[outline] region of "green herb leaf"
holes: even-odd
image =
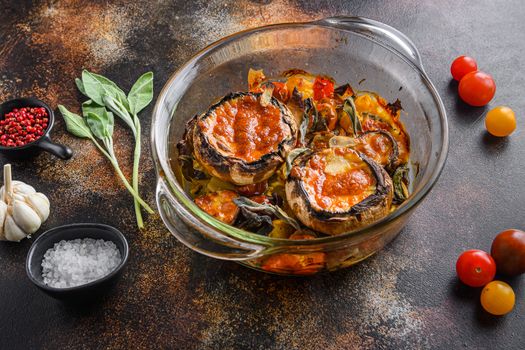
[[[104,98],[105,106],[109,109],[124,121],[130,128],[133,132],[136,138],[136,129],[132,118],[129,114],[125,106],[118,100],[113,97],[106,95]]]
[[[287,178],[289,175],[293,166],[293,161],[302,154],[308,151],[311,151],[307,148],[296,148],[289,152],[286,158],[286,166],[285,177]]]
[[[139,77],[139,78],[132,87],[128,95],[127,99],[129,103],[129,110],[131,114],[136,115],[143,109],[152,101],[153,97],[153,72],[148,72]]]
[[[114,127],[114,116],[112,112],[107,112],[109,111],[104,110],[105,117],[107,121],[106,124],[106,134],[108,138],[112,138],[113,137]]]
[[[100,75],[84,70],[82,73],[82,79],[83,87],[85,91],[87,96],[93,100],[96,103],[102,106],[104,105],[104,96],[107,95],[119,100],[127,109],[128,105],[123,101],[127,101],[125,93],[112,81]]]
[[[86,138],[93,139],[93,136],[89,128],[83,118],[78,115],[67,110],[63,105],[59,105],[58,107],[65,121],[68,132],[78,137],[82,138]]]
[[[307,98],[309,99],[304,100],[304,110],[302,120],[299,128],[300,138],[300,144],[305,146],[306,140],[306,136],[309,130],[308,128],[310,125],[315,126],[317,123],[319,118],[318,113],[311,98]],[[312,123],[309,122],[312,121]]]
[[[353,98],[351,96],[344,100],[343,111],[347,113],[350,118],[352,125],[354,136],[358,136],[362,131],[362,128],[360,120],[358,115],[356,109]]]
[[[240,208],[241,213],[240,218],[238,221],[237,227],[248,231],[254,232],[261,235],[266,235],[273,230],[273,223],[271,217],[267,215],[262,215],[253,212],[244,207]]]
[[[86,118],[86,122],[92,132],[98,139],[103,140],[107,137],[106,125],[106,121],[100,116],[96,114],[89,112]]]
[[[99,105],[92,100],[86,100],[82,105],[82,114],[85,119],[89,113],[93,113],[97,115],[101,115],[105,112],[105,107]]]
[[[87,96],[86,93],[82,80],[78,78],[76,78],[75,81],[75,83],[78,89],[83,95]]]
[[[392,178],[393,182],[394,190],[394,199],[396,203],[401,203],[406,200],[409,196],[408,183],[409,185],[408,173],[409,175],[409,169],[407,165],[403,164],[396,169]]]
[[[297,230],[301,230],[300,224],[293,218],[289,216],[280,207],[270,204],[260,204],[245,197],[240,197],[233,199],[234,203],[241,208],[244,208],[254,213],[265,215],[273,215],[282,220]]]
[[[310,122],[310,116],[306,113],[304,113],[303,116],[299,129],[299,144],[301,145],[305,145],[306,141],[306,135],[308,132],[308,126]]]

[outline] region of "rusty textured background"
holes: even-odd
[[[351,269],[307,279],[282,278],[255,272],[236,264],[212,260],[190,251],[167,233],[158,216],[147,217],[147,232],[136,231],[131,199],[116,180],[108,164],[90,143],[68,136],[59,117],[52,138],[75,149],[75,157],[66,163],[45,153],[31,160],[13,162],[15,176],[46,193],[52,202],[52,215],[42,229],[73,222],[101,222],[116,226],[125,233],[131,244],[131,258],[122,280],[104,299],[87,306],[69,306],[46,296],[29,283],[24,270],[25,257],[34,238],[18,243],[0,243],[0,348],[135,348],[270,349],[435,348],[516,349],[525,347],[525,282],[518,278],[510,281],[517,295],[516,309],[506,317],[492,317],[483,312],[479,304],[479,290],[460,286],[453,270],[457,255],[467,248],[489,249],[493,236],[504,228],[525,228],[525,140],[523,58],[525,47],[525,8],[522,0],[496,1],[302,1],[242,0],[229,2],[213,1],[9,1],[0,0],[0,100],[35,94],[55,108],[58,102],[77,110],[82,99],[73,83],[83,67],[107,75],[128,90],[134,79],[147,69],[156,72],[155,87],[157,93],[171,73],[199,49],[225,35],[247,28],[269,23],[309,20],[331,15],[363,15],[397,27],[413,39],[422,54],[425,67],[444,100],[449,115],[451,144],[448,162],[441,179],[400,237],[379,254]],[[450,82],[449,64],[454,57],[465,52],[477,58],[481,68],[493,74],[499,87],[492,105],[509,104],[518,116],[518,130],[508,139],[495,139],[485,134],[482,117],[486,108],[471,108],[458,101],[455,83]],[[142,189],[147,200],[153,204],[154,174],[149,148],[151,105],[143,115],[144,151],[142,161]],[[130,135],[120,131],[116,135],[120,157],[129,175],[131,155]]]

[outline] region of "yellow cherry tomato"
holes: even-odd
[[[491,134],[498,137],[504,137],[510,135],[516,128],[516,121],[514,112],[511,108],[504,106],[498,106],[489,111],[486,116],[485,123],[487,131]]]
[[[489,313],[495,315],[504,315],[508,313],[513,309],[515,302],[515,295],[513,289],[506,283],[501,281],[495,280],[486,285],[483,289],[480,297],[483,308]]]

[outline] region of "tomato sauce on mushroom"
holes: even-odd
[[[319,152],[310,158],[303,168],[294,168],[295,172],[291,175],[301,177],[306,191],[313,199],[311,202],[316,204],[319,209],[335,212],[341,212],[348,211],[351,207],[360,202],[370,195],[374,193],[375,189],[376,179],[366,163],[358,156],[356,152],[348,148],[333,148]]]
[[[266,154],[276,152],[281,141],[291,133],[290,128],[282,119],[279,107],[273,104],[262,106],[260,102],[260,96],[246,95],[220,105],[211,113],[211,117],[201,122],[201,127],[204,132],[209,135],[210,143],[214,144],[223,154],[239,158],[247,162],[254,162]]]

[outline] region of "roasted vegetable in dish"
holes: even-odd
[[[195,198],[195,203],[204,211],[218,219],[228,224],[233,224],[238,214],[239,209],[233,200],[238,196],[234,191],[225,190],[224,191],[214,192],[199,196],[200,197]]]
[[[333,235],[347,232],[373,222],[382,217],[387,215],[391,207],[393,191],[392,180],[381,166],[353,149],[348,147],[334,147],[301,156],[294,161],[294,165],[286,181],[286,198],[294,213],[304,225],[322,233]]]
[[[261,268],[264,270],[277,273],[287,273],[292,271],[297,275],[308,275],[316,273],[324,267],[326,262],[326,253],[322,252],[311,252],[313,253],[301,254],[291,254],[285,253],[272,255],[263,261]],[[306,240],[315,239],[315,236],[307,232],[297,231],[290,236],[289,239],[296,240]]]
[[[233,92],[211,105],[208,110],[189,121],[182,139],[178,144],[178,177],[186,190],[200,208],[221,221],[246,230],[271,237],[302,240],[345,233],[370,224],[387,215],[410,196],[409,166],[410,146],[409,137],[400,121],[401,102],[388,103],[376,93],[355,90],[348,84],[337,86],[332,77],[311,74],[298,69],[288,70],[275,79],[268,79],[262,70],[249,70],[248,77],[248,92]],[[305,254],[274,255],[262,268],[273,271],[292,269],[306,274],[314,272],[325,263],[325,257]]]
[[[208,173],[221,179],[239,185],[246,185],[256,183],[268,179],[284,161],[285,156],[296,144],[296,127],[291,113],[286,106],[270,95],[265,102],[265,93],[234,93],[228,95],[214,105],[205,113],[198,117],[194,127],[193,136],[193,145],[195,157]]]

